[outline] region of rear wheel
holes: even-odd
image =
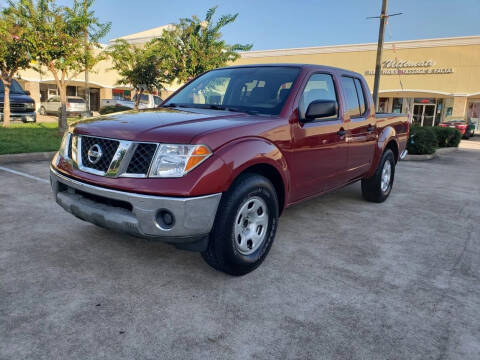
[[[363,179],[361,183],[363,197],[368,201],[380,203],[387,199],[391,191],[393,184],[395,172],[395,160],[393,152],[388,148],[383,154],[374,175],[367,179]]]
[[[232,275],[243,275],[252,271],[260,265],[268,254],[274,239],[277,227],[279,208],[277,196],[273,185],[267,178],[256,174],[245,174],[238,179],[227,193],[223,195],[216,217],[214,228],[211,234],[208,247],[201,255],[209,265],[216,269]]]

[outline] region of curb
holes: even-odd
[[[448,147],[444,148],[440,148],[436,150],[436,154],[441,155],[447,154],[458,151],[458,147]]]
[[[458,147],[449,147],[445,148],[437,148],[434,154],[416,155],[409,154],[405,157],[404,161],[425,161],[434,159],[434,158],[458,151]]]
[[[40,161],[51,160],[56,153],[56,151],[52,152],[42,152],[30,153],[10,154],[0,155],[0,164],[14,163],[21,162],[25,162]]]
[[[435,152],[434,154],[416,155],[408,154],[403,161],[422,161],[431,160],[437,157],[437,155]]]

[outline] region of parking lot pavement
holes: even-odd
[[[281,218],[277,238],[264,264],[252,273],[238,279],[209,269],[198,254],[178,250],[168,245],[113,233],[76,219],[55,204],[47,183],[0,170],[0,359],[7,359],[251,359],[318,359],[323,358],[354,359],[480,359],[480,151],[463,149],[428,162],[403,162],[398,166],[393,192],[385,204],[373,204],[362,201],[358,184],[288,209]],[[48,180],[48,162],[8,165],[10,169]]]

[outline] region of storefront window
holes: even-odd
[[[385,113],[387,112],[388,102],[388,98],[379,98],[378,109],[377,113]]]
[[[403,98],[394,98],[393,101],[392,112],[395,113],[402,113],[403,111]]]
[[[67,96],[75,96],[77,95],[76,91],[76,87],[74,86],[67,86]]]
[[[117,89],[113,89],[112,92],[113,99],[118,100],[130,100],[131,98],[131,91],[129,90]]]

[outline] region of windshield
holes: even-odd
[[[12,80],[10,91],[11,94],[25,94],[25,93],[20,85],[16,80]],[[4,93],[4,86],[3,82],[0,81],[0,93]]]
[[[253,67],[222,69],[211,71],[194,80],[168,101],[164,106],[174,106],[208,108],[223,110],[251,112],[263,114],[277,115],[279,114],[300,71],[298,67],[278,66],[269,67]]]

